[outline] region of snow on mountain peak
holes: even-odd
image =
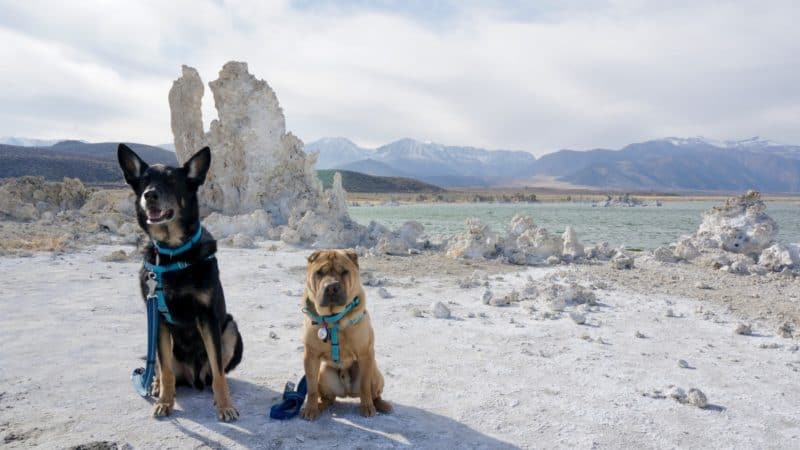
[[[672,137],[663,138],[663,140],[677,146],[698,145],[703,144],[721,148],[750,148],[757,147],[761,148],[781,145],[769,140],[763,139],[758,136],[740,140],[720,140],[699,136],[686,138]]]

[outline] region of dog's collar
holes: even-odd
[[[196,243],[200,241],[203,231],[202,226],[198,223],[197,231],[191,239],[175,249],[160,245],[156,240],[152,241],[157,253],[160,254],[172,257],[184,253],[193,247]]]
[[[339,321],[361,303],[357,295],[343,310],[338,313],[324,316],[315,314],[316,311],[310,299],[306,298],[306,306],[303,311],[312,321],[313,325],[320,325],[318,332],[318,337],[325,343],[330,336],[331,343],[331,356],[335,364],[339,364],[340,360],[339,355],[339,350],[338,331],[340,326]],[[363,311],[346,322],[348,326],[356,325],[365,315],[367,311]]]

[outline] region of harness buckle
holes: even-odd
[[[157,277],[154,272],[150,271],[147,275],[147,279],[146,279],[145,283],[148,289],[148,293],[147,297],[149,298],[155,296],[155,292],[157,288],[158,284]]]

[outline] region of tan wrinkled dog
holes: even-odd
[[[304,366],[308,389],[307,403],[301,412],[302,417],[308,420],[314,420],[339,397],[360,397],[360,414],[366,417],[373,416],[378,411],[386,414],[392,410],[391,405],[381,398],[384,385],[384,379],[376,364],[374,352],[374,333],[369,316],[366,311],[366,296],[360,280],[357,254],[350,250],[320,250],[311,254],[308,258],[304,296],[302,303],[306,316],[304,326]],[[338,335],[338,362],[333,337],[334,333]],[[325,321],[335,319],[341,312],[345,312],[337,321],[329,323]]]

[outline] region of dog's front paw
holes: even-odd
[[[164,417],[170,415],[174,405],[174,402],[164,402],[159,401],[155,405],[152,412],[153,417]]]
[[[229,422],[236,421],[239,417],[239,413],[237,409],[231,405],[227,407],[217,407],[217,413],[218,419],[225,422]]]
[[[302,409],[300,413],[303,418],[310,421],[316,420],[320,415],[320,410],[318,406],[308,405]]]
[[[370,402],[362,402],[360,405],[360,414],[365,417],[371,417],[375,415],[376,413],[376,408],[373,402],[369,401]]]

